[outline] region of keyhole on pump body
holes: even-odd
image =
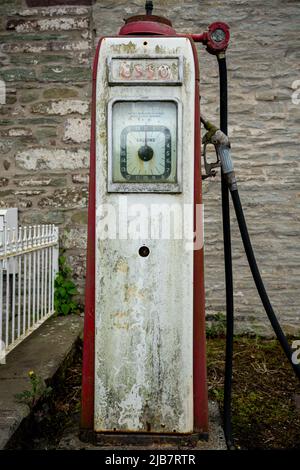
[[[144,246],[140,247],[139,251],[139,255],[142,257],[148,257],[150,253],[150,249],[147,246],[143,245]]]

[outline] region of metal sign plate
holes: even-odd
[[[124,57],[112,57],[108,59],[109,80],[108,80],[110,85],[135,85],[139,84],[154,85],[178,85],[182,84],[182,72],[183,68],[182,63],[182,57],[177,56],[173,57],[154,57],[144,56],[131,58],[133,57],[122,56]]]

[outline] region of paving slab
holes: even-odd
[[[62,364],[72,351],[75,343],[78,338],[82,333],[83,327],[83,318],[77,314],[64,317],[51,317],[11,352],[6,359],[6,364],[0,366],[0,449],[3,449],[23,421],[30,413],[30,408],[16,399],[16,395],[30,389],[30,381],[27,373],[32,370],[42,379],[47,383],[51,383],[51,381]]]

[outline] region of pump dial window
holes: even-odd
[[[112,166],[113,182],[148,183],[177,183],[177,103],[170,101],[141,101],[137,102],[125,101],[114,102],[112,113],[112,135],[113,139]]]

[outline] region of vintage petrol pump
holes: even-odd
[[[197,209],[201,204],[199,73],[197,53],[194,41],[204,42],[212,52],[226,49],[229,39],[229,28],[222,23],[215,23],[202,35],[177,35],[170,21],[165,18],[152,15],[152,2],[146,2],[146,14],[127,19],[118,36],[100,38],[94,62],[88,237],[82,407],[81,428],[107,436],[113,433],[195,437],[208,435],[208,408],[206,378],[203,243],[198,242],[194,248],[187,249],[187,239],[191,241],[195,238]],[[150,215],[152,206],[169,208],[174,204],[189,214],[190,223],[184,222],[185,236],[167,239],[148,236],[128,238],[129,222],[121,218],[139,204]],[[151,218],[151,234],[160,232],[161,217]]]

